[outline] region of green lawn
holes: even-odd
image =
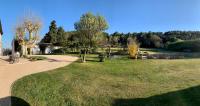
[[[200,104],[200,59],[191,59],[169,60],[133,60],[123,57],[124,58],[108,60],[103,63],[97,62],[97,59],[89,58],[87,63],[82,63],[76,62],[68,66],[47,72],[31,75],[23,78],[19,80],[13,84],[12,92],[12,96],[22,99],[28,103],[32,106],[145,106],[166,106],[196,106]],[[15,100],[14,104],[20,103]]]

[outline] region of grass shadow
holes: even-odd
[[[30,106],[30,104],[26,102],[26,101],[20,98],[12,96],[8,96],[10,97],[0,98],[0,106]]]
[[[114,99],[113,104],[111,105],[116,106],[196,106],[200,105],[200,86],[197,86],[189,88],[183,90],[171,92],[165,94],[152,96],[147,98],[143,98],[129,99]]]
[[[91,62],[99,62],[99,60],[93,59],[86,59],[86,61]]]
[[[63,60],[51,59],[47,59],[49,63],[50,62],[73,62],[75,61]]]

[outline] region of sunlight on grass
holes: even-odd
[[[119,59],[106,60],[106,62],[102,63],[91,61],[86,62],[88,63],[82,63],[76,62],[68,66],[47,72],[36,74],[29,76],[23,78],[17,81],[13,86],[12,91],[12,95],[22,98],[33,106],[77,106],[90,106],[88,105],[97,106],[108,106],[113,105],[120,106],[128,106],[133,105],[139,103],[151,103],[148,105],[156,105],[154,104],[163,105],[184,105],[200,103],[200,101],[194,97],[199,97],[200,91],[198,86],[195,90],[184,92],[182,94],[181,90],[200,85],[200,69],[199,62],[200,64],[200,59],[191,59],[183,60],[185,59],[175,60],[135,60],[127,59],[127,56]],[[180,91],[180,93],[167,94],[167,96],[161,96],[163,94]],[[147,98],[143,100],[137,100],[137,98]],[[159,97],[152,97],[156,95],[160,95]],[[127,102],[127,105],[122,102]],[[94,58],[88,58],[90,60]]]

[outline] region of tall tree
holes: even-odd
[[[35,15],[31,15],[33,14],[29,15],[26,15],[21,21],[21,22],[16,25],[15,32],[17,40],[19,40],[19,42],[22,47],[22,55],[26,55],[28,54],[28,50],[29,50],[29,54],[32,54],[32,48],[34,47],[38,40],[39,35],[38,34],[39,30],[41,29],[42,23],[40,19],[40,18]],[[27,37],[26,35],[27,33]]]
[[[55,44],[57,41],[57,37],[56,39],[57,35],[57,28],[56,21],[54,19],[51,23],[50,27],[49,28],[49,32],[48,33],[51,38],[51,41],[49,41],[53,44]]]
[[[82,56],[82,62],[85,62],[86,52],[93,47],[98,39],[99,35],[98,33],[100,33],[108,28],[108,25],[105,19],[103,19],[105,18],[99,15],[96,15],[96,16],[91,13],[85,13],[87,14],[83,14],[78,22],[76,22],[74,26],[75,26],[75,29],[79,32],[80,36],[80,41],[82,45],[83,49],[81,50],[84,52]]]
[[[57,33],[57,38],[56,36],[57,40],[57,43],[55,43],[59,46],[63,46],[62,47],[66,46],[67,42],[67,33],[65,33],[65,29],[64,31],[63,27],[59,27]]]
[[[112,38],[111,36],[111,42],[112,46],[117,47],[119,46],[120,38],[121,34],[118,32],[113,32],[115,33],[111,34]]]
[[[71,49],[71,51],[75,52],[73,51],[78,51],[80,45],[79,38],[79,33],[78,35],[77,31],[73,31],[69,32],[66,32],[68,36],[67,42],[68,40],[67,44],[68,42],[67,46]]]
[[[57,28],[56,22],[57,21],[53,20],[50,25],[49,28],[49,32],[47,33],[46,34],[42,40],[40,41],[43,43],[52,43],[54,46],[57,42],[57,33],[58,29]]]

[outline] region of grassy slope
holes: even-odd
[[[124,58],[120,59],[115,59],[101,63],[93,61],[90,61],[84,64],[76,62],[66,67],[61,68],[51,71],[37,74],[25,77],[17,81],[13,86],[12,91],[12,95],[23,99],[27,102],[32,106],[111,106],[132,106],[140,104],[141,105],[168,105],[173,106],[196,105],[200,103],[200,64],[200,59],[174,60],[131,60]]]

